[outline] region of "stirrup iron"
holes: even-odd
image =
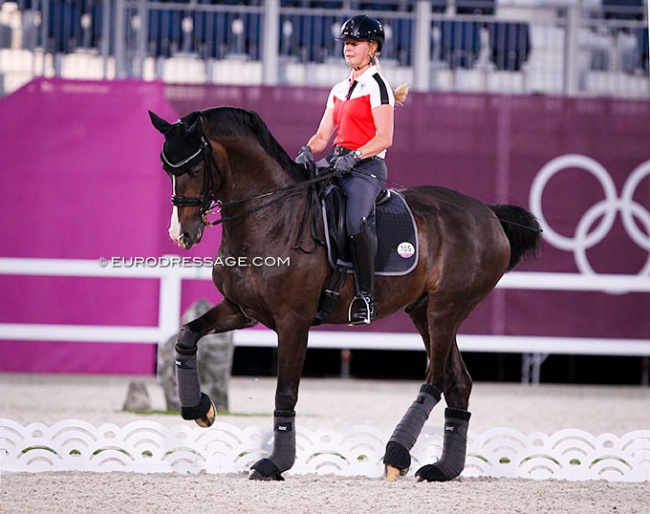
[[[370,324],[372,320],[371,316],[372,312],[370,297],[365,296],[361,295],[356,295],[358,296],[354,296],[349,306],[348,315],[348,326],[357,326],[359,325]],[[353,309],[354,303],[359,300],[364,302],[366,309],[366,316],[364,319],[352,320]]]

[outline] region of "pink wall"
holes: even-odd
[[[5,191],[0,238],[0,256],[96,259],[103,256],[157,256],[180,252],[167,238],[170,187],[158,161],[162,137],[149,125],[148,108],[171,120],[190,111],[220,105],[232,105],[256,110],[292,156],[316,129],[328,92],[322,89],[209,86],[165,86],[159,83],[125,82],[81,82],[40,79],[0,101]],[[529,206],[530,188],[543,165],[563,154],[582,154],[600,163],[614,182],[619,196],[632,171],[650,158],[650,102],[607,99],[581,99],[473,94],[411,94],[405,105],[397,109],[395,145],[388,153],[389,179],[404,185],[435,183],[458,189],[489,203],[506,202]],[[497,290],[464,324],[463,333],[650,338],[650,295],[530,292]],[[157,286],[149,281],[14,277],[1,276],[0,322],[39,323],[155,324],[157,319]],[[39,371],[147,373],[153,372],[154,345],[12,342],[0,341],[0,371]],[[568,169],[549,182],[543,197],[544,214],[557,232],[571,237],[585,212],[604,197],[597,180],[584,170]],[[591,264],[599,273],[638,273],[648,258],[648,251],[633,241],[619,214],[611,231],[587,253]],[[574,254],[546,244],[544,254],[534,265],[522,266],[518,270],[579,272]],[[184,287],[183,308],[202,295],[215,301],[220,297],[208,282],[190,282]],[[405,314],[371,325],[371,330],[414,331]],[[218,242],[218,229],[209,229],[207,238],[188,255],[213,256]],[[633,198],[641,205],[650,208],[650,179],[641,180]]]
[[[4,185],[0,231],[0,255],[4,257],[24,257],[90,259],[117,257],[154,256],[179,253],[166,234],[170,212],[170,183],[160,166],[159,155],[162,138],[151,126],[146,110],[151,109],[172,120],[179,117],[166,99],[164,84],[127,81],[95,82],[39,79],[0,101],[0,139],[3,143],[2,162]],[[96,279],[86,278],[1,276],[0,322],[123,325],[156,325],[158,316],[158,283],[153,280]],[[0,341],[0,371],[38,371],[151,373],[154,369],[155,349],[153,345]],[[187,288],[191,296],[206,295],[216,301],[219,296],[209,283],[197,284],[189,283]],[[184,305],[192,303],[189,294]],[[211,244],[217,245],[214,233]]]

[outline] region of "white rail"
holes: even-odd
[[[211,279],[210,267],[146,266],[101,266],[99,260],[73,260],[22,258],[0,258],[0,275],[13,275],[156,279],[160,281],[158,326],[121,326],[0,323],[0,339],[8,340],[152,343],[160,343],[178,331],[181,314],[181,284],[184,279]],[[499,335],[459,335],[458,342],[461,350],[467,352],[518,353],[529,354],[526,366],[531,368],[532,376],[524,377],[526,381],[538,382],[541,363],[548,354],[630,356],[650,357],[650,339],[559,337],[515,336]],[[650,277],[619,275],[587,275],[560,273],[511,272],[503,277],[496,288],[533,290],[596,291],[620,294],[635,292],[650,292]],[[413,333],[378,333],[313,330],[310,336],[310,348],[353,350],[423,350],[420,335]],[[248,329],[234,332],[236,346],[271,347],[276,345],[275,332],[263,329]]]
[[[21,473],[76,471],[92,472],[171,473],[244,473],[255,462],[267,454],[265,450],[273,434],[255,427],[242,429],[220,421],[210,430],[184,425],[167,426],[151,421],[134,421],[121,428],[111,423],[95,426],[80,420],[62,420],[50,426],[35,422],[25,426],[11,420],[0,418],[0,438],[3,442],[3,471]],[[579,429],[565,429],[550,435],[539,432],[528,434],[502,427],[479,433],[469,430],[467,460],[462,477],[502,477],[541,480],[605,480],[613,482],[646,482],[650,481],[649,430],[635,430],[619,437],[609,433],[596,436]],[[294,466],[288,474],[307,474],[382,477],[384,469],[382,460],[389,434],[365,425],[355,425],[339,430],[324,428],[314,431],[297,426],[300,443]],[[439,459],[444,435],[441,427],[426,427],[411,452],[415,463],[430,462]]]

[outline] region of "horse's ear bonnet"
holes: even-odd
[[[200,126],[198,113],[193,113],[170,124],[149,110],[150,119],[155,128],[165,136],[165,141],[161,154],[164,169],[175,175],[179,176],[185,173],[203,157],[205,151],[209,148],[209,144],[204,137]]]

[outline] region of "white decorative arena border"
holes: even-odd
[[[132,422],[123,427],[108,423],[97,427],[80,420],[66,420],[47,426],[38,422],[24,426],[9,419],[0,419],[0,471],[13,472],[74,471],[101,472],[119,471],[145,473],[177,472],[182,473],[223,473],[246,472],[255,461],[269,454],[272,432],[253,427],[244,430],[220,421],[209,429],[184,425],[165,426],[157,422],[145,421]],[[650,430],[636,430],[619,437],[612,434],[595,435],[576,429],[565,429],[549,436],[538,431],[528,435],[509,428],[495,428],[479,434],[470,431],[466,466],[463,477],[495,477],[633,482],[650,481]],[[288,475],[309,473],[377,477],[382,477],[384,448],[389,435],[369,426],[355,425],[341,431],[297,429],[297,462]],[[442,449],[442,428],[426,427],[411,453],[413,460],[410,475],[422,465],[437,460]]]

